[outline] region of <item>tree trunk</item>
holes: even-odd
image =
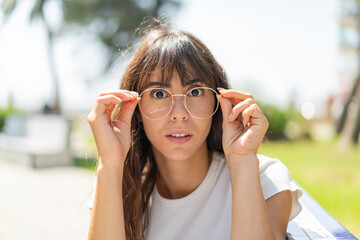
[[[360,88],[359,81],[360,83],[359,77],[354,85],[348,100],[346,107],[346,113],[344,107],[344,124],[343,128],[341,132],[340,145],[341,149],[346,149],[357,144],[359,135],[360,123]]]
[[[49,25],[44,15],[42,13],[42,20],[47,33],[47,50],[49,65],[53,88],[52,90],[53,92],[52,96],[50,99],[51,103],[50,104],[50,111],[53,113],[61,114],[60,96],[58,75],[56,69],[55,59],[54,56],[53,39],[53,35]]]
[[[341,133],[343,130],[348,114],[350,104],[352,103],[356,93],[356,89],[359,87],[360,81],[360,77],[358,77],[355,82],[349,95],[346,103],[344,106],[342,113],[337,123],[336,129],[337,133]]]
[[[358,144],[360,131],[360,103],[358,106],[358,110],[357,115],[355,120],[355,124],[352,136],[352,140],[356,146]]]

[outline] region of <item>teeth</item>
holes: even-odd
[[[170,136],[178,138],[190,136],[187,134],[173,134]]]

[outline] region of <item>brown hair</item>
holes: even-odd
[[[161,81],[168,83],[171,79],[173,72],[177,72],[183,84],[186,81],[194,78],[199,79],[206,85],[215,89],[219,87],[227,89],[229,88],[225,73],[206,46],[202,42],[192,35],[185,32],[168,30],[163,27],[151,30],[144,36],[123,75],[120,88],[141,93],[146,87],[151,73],[156,68],[160,70]],[[134,113],[131,126],[131,146],[125,160],[123,180],[123,197],[126,239],[131,240],[139,240],[145,239],[144,233],[148,225],[149,219],[149,207],[151,195],[155,185],[157,168],[151,148],[151,144],[147,138],[143,129],[139,109],[137,107]],[[207,146],[210,151],[214,151],[223,152],[222,145],[222,114],[220,109],[213,116],[211,129],[207,138]],[[117,107],[113,116],[116,118],[120,115],[121,109]]]

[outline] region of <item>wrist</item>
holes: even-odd
[[[231,186],[234,187],[238,186],[240,184],[244,184],[244,183],[248,184],[252,186],[256,181],[260,179],[259,164],[259,160],[255,154],[248,155],[248,154],[244,155],[240,154],[242,155],[231,155],[229,159],[227,159],[227,163],[228,165],[231,183]]]
[[[230,175],[237,176],[250,173],[251,172],[258,172],[259,170],[259,161],[256,154],[231,154],[226,157]]]
[[[124,166],[124,161],[105,161],[101,158],[99,156],[98,163],[97,172],[102,171],[112,171],[112,170],[116,172],[121,171],[122,173]]]
[[[259,164],[258,158],[257,157],[257,153],[255,152],[253,153],[245,153],[247,154],[240,153],[242,154],[234,153],[226,155],[226,157],[228,164],[244,164],[255,163]]]

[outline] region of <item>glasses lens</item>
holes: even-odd
[[[152,88],[144,91],[141,95],[141,99],[139,103],[139,106],[141,111],[147,118],[155,120],[156,119],[160,119],[164,117],[169,113],[171,105],[172,98],[171,93],[164,89],[158,88]]]
[[[208,118],[212,116],[216,111],[218,107],[218,102],[215,91],[209,88],[203,87],[197,87],[188,91],[186,95],[186,104],[187,108],[191,115],[192,115],[196,118]]]

